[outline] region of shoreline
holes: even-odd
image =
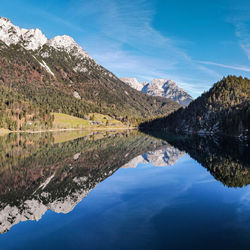
[[[7,130],[7,129],[0,129],[0,136],[6,135],[12,133],[37,133],[54,132],[72,131],[102,131],[121,130],[134,130],[138,128],[136,127],[116,127],[112,128],[112,127],[107,128],[103,127],[104,128],[83,128],[79,129],[75,128],[63,129],[56,129],[40,130],[32,131],[34,130],[30,130],[20,131],[22,130],[15,131]],[[2,134],[1,131],[1,130],[2,130]]]
[[[139,128],[138,130],[145,133],[150,134],[150,132],[160,132],[166,134],[178,135],[183,136],[191,136],[210,137],[224,137],[236,139],[243,142],[245,141],[249,141],[250,139],[250,137],[242,135],[243,134],[239,135],[225,134],[221,132],[201,131],[203,132],[195,131],[177,131],[179,132],[169,130],[166,128],[160,128],[158,131],[154,129],[155,130],[149,129],[141,129]]]

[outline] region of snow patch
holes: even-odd
[[[81,98],[81,97],[77,91],[73,91],[75,92],[73,94],[75,98],[80,100]]]
[[[53,175],[46,179],[46,181],[40,185],[38,189],[42,188],[42,190],[47,186],[54,177],[54,173]]]
[[[43,59],[41,63],[35,56],[33,56],[42,67],[45,68],[46,71],[52,75],[55,76],[54,74],[45,62],[44,63]]]

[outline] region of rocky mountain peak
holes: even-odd
[[[163,86],[169,81],[165,79],[153,79],[151,82],[145,85],[143,90],[142,91],[149,94],[157,96],[162,96],[163,88]]]
[[[127,84],[131,87],[139,91],[141,91],[143,87],[144,86],[140,83],[138,81],[136,78],[120,78],[120,80]]]
[[[25,49],[30,50],[36,50],[40,48],[45,44],[57,50],[64,50],[74,56],[79,56],[83,58],[89,57],[86,51],[85,51],[76,43],[72,37],[65,35],[61,36],[57,36],[49,40],[47,38],[42,32],[41,30],[37,29],[28,29],[20,28],[11,23],[9,19],[4,17],[0,17],[0,39],[8,45],[20,43]]]
[[[57,36],[51,39],[47,42],[47,45],[52,47],[56,49],[57,50],[64,50],[71,54],[75,56],[79,56],[79,55],[85,58],[85,57],[89,57],[89,56],[86,51],[81,48],[74,40],[72,37],[65,35],[61,36]]]
[[[0,19],[0,39],[8,45],[20,43],[25,49],[30,50],[35,50],[44,45],[48,40],[44,34],[38,29],[26,29],[20,28],[11,23],[11,22],[8,18],[2,17]]]
[[[25,29],[21,29],[22,33],[23,44],[26,49],[29,50],[35,50],[39,48],[45,44],[46,44],[48,40],[46,36],[43,34],[41,30],[37,29],[31,29],[29,30]]]
[[[191,96],[188,94],[182,89],[178,87],[176,83],[172,80],[163,79],[157,78],[154,79],[150,82],[143,82],[139,83],[136,78],[120,78],[123,82],[127,84],[131,87],[139,91],[141,91],[149,95],[156,96],[164,97],[175,101],[179,103],[184,106],[186,106],[193,100]]]
[[[152,80],[151,83],[153,85],[160,85],[160,86],[167,82],[169,80],[165,79],[160,79],[156,78]]]
[[[146,81],[144,81],[140,83],[143,87],[149,83]]]
[[[5,17],[0,17],[0,20],[2,20],[6,22],[10,22],[10,19],[9,19]]]
[[[186,92],[182,89],[178,87],[176,83],[172,80],[162,79],[153,79],[150,84],[145,85],[142,91],[147,94],[155,96],[159,96],[171,99],[179,103],[184,106],[186,106],[193,100],[191,96]]]
[[[168,80],[163,84],[165,85],[175,87],[177,87],[176,81],[175,83],[173,80]]]

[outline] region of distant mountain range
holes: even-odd
[[[162,129],[175,132],[193,134],[193,133],[204,134],[221,134],[240,137],[238,138],[246,139],[250,137],[249,130],[250,132],[250,80],[246,78],[233,76],[223,77],[222,80],[214,84],[214,86],[208,91],[192,102],[188,107],[180,109],[166,117],[157,119],[152,121],[141,124],[141,128],[156,130]]]
[[[150,83],[146,82],[141,82],[140,84],[136,78],[120,78],[123,82],[127,84],[133,88],[137,90],[152,96],[157,96],[167,98],[175,101],[184,106],[188,106],[189,104],[193,99],[189,94],[182,89],[177,86],[177,85],[174,81],[165,79],[153,79]]]
[[[37,128],[50,128],[53,120],[50,114],[53,112],[64,113],[82,118],[87,114],[92,113],[99,113],[108,115],[123,122],[136,124],[142,120],[172,112],[181,106],[168,99],[157,97],[152,97],[139,92],[126,85],[112,73],[100,65],[93,59],[69,36],[57,36],[51,39],[47,39],[45,35],[38,29],[24,29],[12,24],[10,20],[6,18],[0,18],[0,90],[3,94],[0,98],[2,104],[1,111],[0,127],[8,128],[14,130],[19,127],[19,123],[25,123],[28,119],[32,119]]]

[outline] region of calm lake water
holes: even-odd
[[[250,153],[248,144],[224,138],[179,137],[159,134],[147,135],[134,131],[93,133],[80,131],[33,134],[12,134],[0,138],[0,249],[134,249],[250,249],[250,184]]]

